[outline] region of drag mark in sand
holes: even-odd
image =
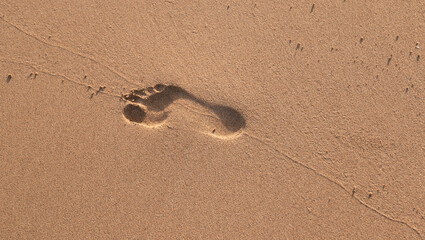
[[[90,57],[84,55],[75,51],[62,46],[53,44],[45,41],[38,37],[32,34],[28,33],[15,25],[6,20],[2,17],[0,15],[0,20],[2,21],[10,27],[14,28],[15,29],[28,37],[37,41],[46,46],[56,48],[82,58],[90,61],[102,67],[108,71],[112,73],[126,82],[133,85],[138,85],[138,84],[131,81],[121,73],[104,64]]]
[[[348,189],[342,184],[328,176],[309,166],[299,161],[285,153],[272,146],[272,144],[266,142],[257,137],[246,132],[242,134],[258,142],[263,145],[272,150],[282,158],[302,167],[308,170],[330,182],[341,189],[348,194],[360,204],[388,220],[397,223],[401,224],[407,227],[412,230],[418,235],[420,239],[423,239],[419,231],[408,223],[390,216],[380,211],[374,207],[368,204],[359,198],[355,194],[355,188],[351,190]]]
[[[0,59],[0,62],[24,66],[34,70],[35,71],[34,75],[33,73],[30,73],[26,80],[35,80],[37,77],[39,72],[53,77],[58,77],[56,78],[62,79],[62,82],[65,81],[84,87],[88,90],[93,89],[93,87],[84,83],[68,78],[67,76],[56,73],[49,72],[36,67],[29,63],[12,61],[10,60]],[[120,99],[121,99],[121,96],[108,92],[102,91],[106,88],[104,86],[100,86],[98,90],[96,91],[96,95],[100,94],[104,94],[113,97]],[[10,82],[11,76],[8,83]]]

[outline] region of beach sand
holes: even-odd
[[[0,0],[0,239],[425,239],[425,2],[411,1],[230,1],[35,1]]]

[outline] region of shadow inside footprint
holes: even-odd
[[[135,103],[139,103],[146,107],[147,111],[157,112],[161,112],[178,99],[186,99],[194,102],[210,110],[218,117],[225,128],[231,132],[236,132],[245,127],[245,120],[241,113],[231,107],[219,105],[211,104],[197,97],[180,87],[171,85],[167,86],[162,84],[158,84],[153,87],[135,90],[132,91],[128,94],[123,96],[124,99]],[[144,121],[146,114],[140,107],[136,110],[137,105],[129,104],[124,109],[124,115],[129,121],[140,123]]]
[[[162,89],[162,91],[156,90],[159,92],[154,93],[145,99],[139,99],[139,102],[143,103],[148,109],[149,110],[155,111],[160,112],[158,111],[163,111],[176,100],[183,98],[187,95],[186,91],[179,87],[173,86],[166,86],[166,87]],[[154,88],[155,90],[160,89],[157,84]]]
[[[210,109],[213,110],[216,115],[220,118],[221,122],[225,127],[227,129],[232,132],[236,132],[240,130],[241,129],[245,128],[245,120],[241,114],[239,112],[232,108],[227,106],[217,105],[214,105],[210,106]]]
[[[124,115],[129,121],[138,123],[142,123],[144,120],[146,116],[146,112],[139,106],[133,104],[129,104],[125,106],[123,112]]]

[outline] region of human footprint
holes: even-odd
[[[157,84],[153,87],[144,88],[131,90],[128,94],[123,95],[123,99],[129,102],[123,109],[123,115],[128,121],[142,125],[146,127],[154,127],[161,126],[167,119],[169,114],[172,110],[172,104],[179,100],[185,100],[190,103],[184,105],[190,110],[191,114],[195,114],[202,118],[197,123],[205,129],[206,133],[212,136],[225,139],[232,138],[239,136],[245,126],[245,120],[239,112],[232,108],[220,105],[212,104],[202,100],[180,87],[172,85]],[[196,109],[201,109],[208,114],[197,113]]]

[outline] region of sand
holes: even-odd
[[[0,239],[425,239],[425,56],[425,2],[417,1],[180,1],[30,1],[0,0]]]

